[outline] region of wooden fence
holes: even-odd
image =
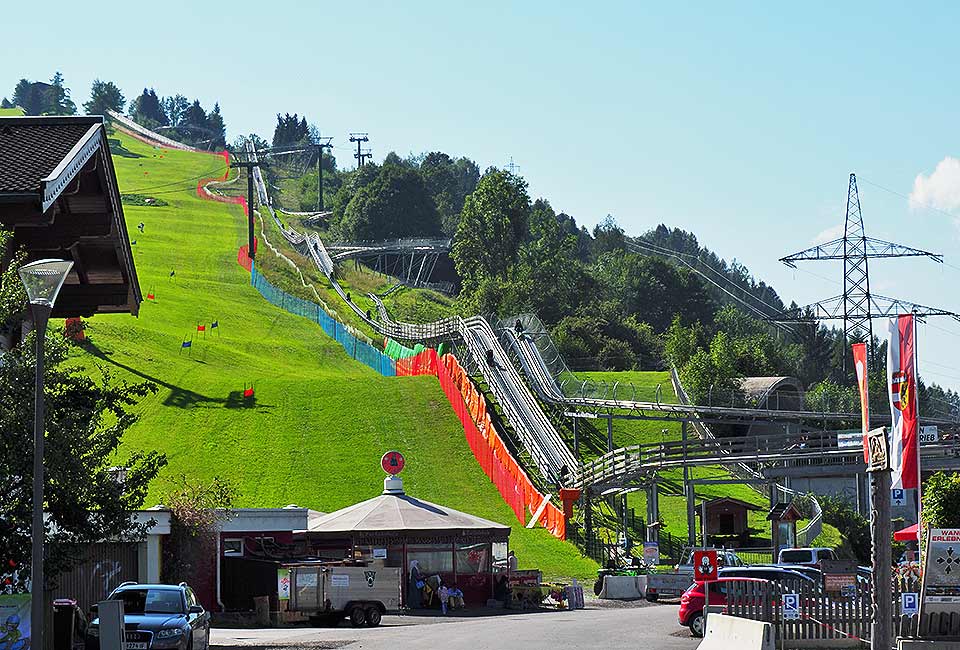
[[[859,578],[857,584],[842,593],[825,591],[821,585],[804,581],[791,584],[779,584],[747,581],[726,583],[726,613],[733,616],[772,623],[776,632],[779,648],[867,648],[870,642],[871,590],[869,582]],[[960,612],[944,615],[904,616],[900,609],[902,592],[920,592],[919,580],[896,579],[891,591],[893,602],[893,618],[891,625],[893,636],[930,638],[960,635]],[[793,616],[784,613],[784,598],[785,594],[797,594],[798,608]]]

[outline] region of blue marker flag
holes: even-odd
[[[182,348],[187,348],[191,347],[192,343],[192,341],[183,341],[182,344]]]
[[[211,324],[210,328],[213,329],[218,327],[218,321],[213,321]]]

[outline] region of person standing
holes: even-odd
[[[507,562],[508,570],[511,574],[512,573],[518,570],[518,561],[514,551],[510,550],[508,554]]]
[[[420,569],[418,560],[411,560],[409,565],[408,588],[408,603],[407,605],[409,609],[418,609],[422,607],[422,591],[424,583]]]

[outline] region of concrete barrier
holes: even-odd
[[[619,599],[626,600],[643,598],[646,591],[646,576],[604,576],[604,583],[599,598],[604,599]]]
[[[775,650],[775,637],[772,626],[768,623],[719,614],[710,613],[707,618],[707,627],[703,640],[697,650]]]

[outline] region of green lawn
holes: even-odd
[[[410,494],[513,526],[511,541],[523,567],[539,567],[550,577],[590,577],[597,567],[572,545],[559,542],[542,529],[528,531],[518,524],[474,459],[462,431],[435,378],[384,378],[353,360],[314,323],[274,308],[250,286],[249,276],[236,262],[237,247],[246,241],[241,207],[201,199],[195,194],[196,177],[223,175],[223,159],[209,155],[153,148],[119,132],[114,158],[122,193],[164,199],[167,207],[124,206],[141,288],[156,295],[156,301],[144,301],[138,319],[127,315],[102,315],[88,320],[89,345],[75,348],[71,361],[96,374],[107,372],[116,380],[155,382],[160,390],[134,407],[140,419],[125,436],[125,449],[160,449],[170,460],[165,476],[184,474],[199,480],[221,475],[240,487],[239,506],[282,506],[292,503],[328,512],[378,494],[382,489],[381,453],[398,448],[409,459],[404,480]],[[148,505],[161,501],[166,490],[163,478],[152,486]],[[197,336],[196,325],[218,320],[220,328]],[[242,389],[253,384],[256,400],[243,401]],[[181,342],[193,336],[193,348],[181,351]],[[269,249],[262,246],[259,253],[265,267]]]
[[[23,116],[24,114],[22,109],[18,107],[13,108],[7,108],[9,109],[0,108],[0,117]]]

